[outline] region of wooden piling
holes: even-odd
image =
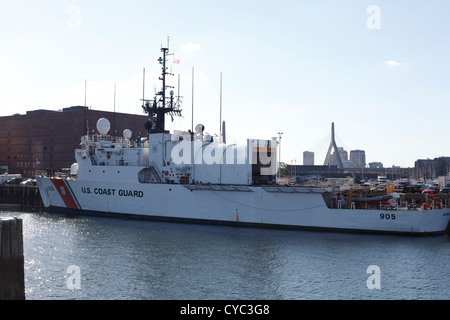
[[[21,219],[0,219],[0,300],[25,300],[24,260],[23,249],[23,224]]]

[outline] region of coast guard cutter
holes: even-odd
[[[193,130],[168,132],[165,127],[165,115],[177,116],[181,113],[176,98],[166,83],[168,48],[162,48],[162,57],[158,60],[162,67],[162,89],[152,101],[144,101],[143,107],[149,118],[145,124],[148,134],[145,138],[137,139],[130,130],[125,130],[120,138],[108,135],[110,124],[107,119],[99,119],[97,126],[98,134],[84,136],[75,152],[76,161],[71,167],[71,176],[67,178],[36,177],[42,199],[47,211],[64,213],[151,219],[169,221],[314,230],[426,235],[444,233],[448,227],[450,218],[448,203],[436,200],[417,208],[399,207],[395,194],[377,198],[354,190],[344,190],[299,186],[286,186],[277,184],[276,170],[277,140],[248,139],[246,145],[226,144],[224,136],[216,139],[205,133],[203,125],[199,125]]]

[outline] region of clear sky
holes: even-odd
[[[184,130],[191,128],[192,84],[192,67],[195,71],[194,92],[194,124],[203,123],[210,134],[219,133],[220,73],[223,77],[223,119],[227,124],[228,140],[242,142],[249,138],[270,139],[282,131],[281,154],[282,162],[302,164],[302,153],[306,150],[316,152],[316,164],[322,164],[329,144],[331,123],[335,122],[338,145],[348,150],[361,149],[366,151],[367,162],[380,161],[387,167],[394,165],[412,167],[417,159],[450,156],[450,42],[449,1],[316,0],[275,1],[257,0],[174,0],[170,1],[0,0],[0,116],[40,109],[56,110],[75,105],[84,105],[85,94],[84,85],[87,78],[87,105],[94,109],[114,111],[114,85],[117,89],[115,109],[119,112],[143,114],[141,106],[143,68],[146,69],[146,98],[151,99],[158,83],[160,49],[170,36],[170,49],[181,64],[170,64],[171,71],[180,76],[183,117],[167,121],[166,128]]]

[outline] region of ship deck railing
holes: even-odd
[[[206,184],[188,184],[183,186],[192,191],[229,191],[250,192],[254,191],[250,187],[260,187],[267,192],[274,193],[316,193],[321,194],[328,191],[324,188],[314,187],[299,187],[278,185],[272,186],[273,185],[268,186],[236,185],[228,185]]]
[[[114,144],[119,144],[123,148],[148,148],[149,144],[148,145],[148,140],[144,138],[144,139],[140,140],[139,138],[135,140],[126,139],[120,136],[115,136],[95,134],[96,135],[86,135],[81,137],[81,144],[98,144],[111,142],[109,143]]]

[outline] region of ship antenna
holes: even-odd
[[[170,97],[166,97],[166,90],[175,87],[166,85],[166,75],[174,75],[167,72],[168,67],[166,66],[167,60],[167,56],[173,54],[169,54],[169,48],[161,48],[163,55],[157,60],[162,66],[162,72],[159,78],[162,82],[162,87],[161,91],[156,93],[156,97],[153,101],[152,107],[149,102],[144,99],[144,103],[143,110],[149,114],[149,122],[147,122],[146,127],[150,132],[157,133],[165,133],[165,114],[167,113],[171,115],[171,116],[176,115],[181,116],[181,109],[179,109],[178,105],[174,103],[174,93],[172,89],[170,92]],[[153,123],[149,123],[155,114],[156,118],[154,128],[153,128]],[[168,98],[170,100],[167,102]],[[160,97],[158,100],[158,96]]]
[[[145,99],[145,67],[143,70],[143,96],[142,101],[146,100]]]
[[[114,89],[114,114],[113,112],[114,118],[113,120],[114,124],[114,128],[113,132],[116,133],[116,84],[115,82]]]
[[[220,130],[220,137],[222,138],[222,71],[220,74],[220,120],[219,124]],[[222,142],[224,142],[223,139],[222,140]]]
[[[194,67],[192,67],[192,98],[191,96],[192,102],[192,106],[191,115],[192,113],[191,120],[191,132],[193,132],[194,128],[193,129],[194,119]]]

